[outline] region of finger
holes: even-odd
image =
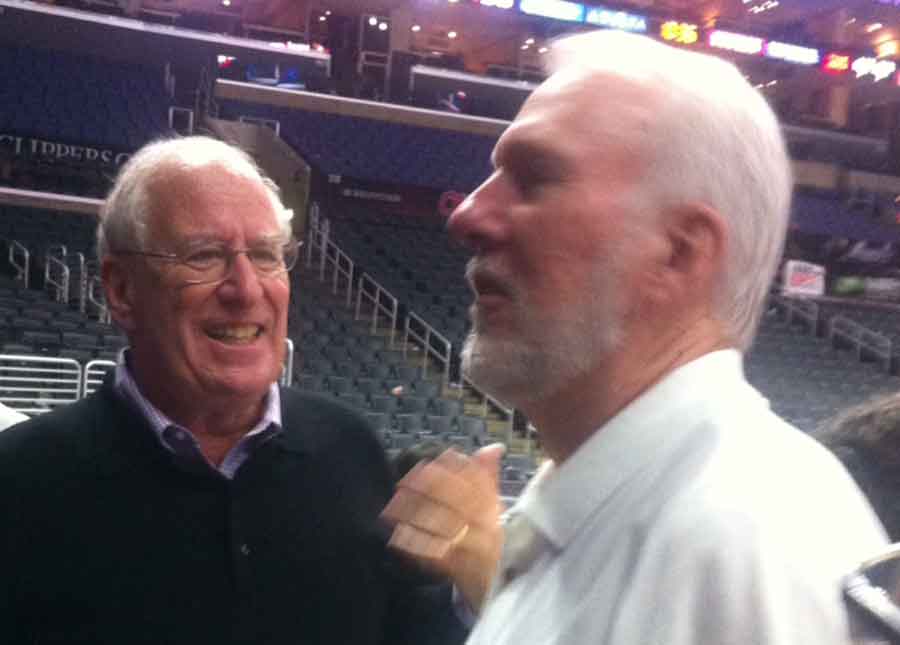
[[[405,523],[435,535],[449,538],[455,535],[468,523],[467,519],[451,507],[442,504],[412,489],[405,488],[399,489],[382,512],[383,518],[394,524]]]
[[[499,492],[499,465],[506,446],[498,443],[480,450],[471,457],[463,455],[452,450],[445,451],[433,462],[437,466],[447,468],[456,478],[454,483],[464,482],[464,488],[460,490],[457,498],[462,501],[462,506],[457,507],[463,512],[474,512],[492,507],[497,503]]]
[[[474,484],[492,484],[499,479],[496,472],[499,468],[499,464],[506,447],[500,443],[495,443],[480,450],[470,457],[451,449],[445,451],[433,462],[442,467]]]
[[[492,507],[497,490],[491,485],[488,477],[483,473],[478,472],[478,467],[473,464],[465,464],[457,460],[455,456],[448,456],[446,452],[439,459],[426,464],[416,472],[404,478],[398,485],[398,490],[410,490],[430,499],[438,505],[449,507],[462,516],[468,518],[476,515]]]
[[[506,452],[506,445],[498,442],[481,448],[472,455],[473,460],[477,462],[490,477],[495,487],[499,488],[500,472],[502,459]]]
[[[396,526],[388,543],[389,546],[410,556],[431,561],[440,561],[453,546],[452,540],[431,534],[408,524],[402,523]]]

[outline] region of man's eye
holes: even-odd
[[[189,265],[198,268],[202,268],[211,266],[224,260],[224,252],[220,249],[211,249],[200,249],[192,251],[185,256],[184,262]]]
[[[536,173],[530,172],[525,172],[517,176],[516,181],[517,188],[524,197],[529,198],[536,196],[542,187],[546,184],[546,180]]]
[[[515,183],[518,189],[523,196],[529,198],[536,196],[542,188],[548,186],[551,182],[553,177],[553,173],[548,171],[541,162],[521,163],[513,173]]]

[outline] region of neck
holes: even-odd
[[[558,464],[562,463],[607,422],[640,395],[677,368],[713,351],[731,346],[718,323],[708,318],[686,325],[671,325],[666,329],[655,328],[644,333],[633,333],[626,336],[621,345],[608,356],[598,359],[596,367],[576,381],[567,384],[555,394],[541,400],[520,406],[538,430],[547,453]]]

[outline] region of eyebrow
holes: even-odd
[[[182,247],[195,247],[208,244],[227,245],[228,243],[220,237],[209,235],[200,234],[195,236],[186,236],[182,238]],[[277,243],[282,244],[288,241],[282,233],[272,233],[272,234],[261,236],[250,241],[248,245],[250,247],[261,244]]]
[[[491,162],[495,169],[501,165],[514,165],[521,163],[533,166],[538,165],[543,168],[555,168],[562,172],[567,166],[567,161],[561,154],[547,145],[528,140],[516,139],[495,148],[491,156]]]
[[[514,176],[518,174],[531,176],[551,180],[566,176],[570,171],[571,162],[562,154],[546,144],[534,141],[517,139],[503,144],[498,155],[496,147],[491,159],[492,163],[495,169],[502,166]]]

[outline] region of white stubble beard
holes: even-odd
[[[541,315],[529,306],[527,294],[510,277],[510,272],[489,268],[491,273],[502,280],[510,294],[509,317],[514,321],[513,330],[501,336],[502,331],[494,334],[479,317],[476,302],[471,311],[473,327],[465,341],[461,354],[463,372],[470,380],[493,396],[518,408],[553,396],[575,380],[587,375],[601,361],[621,346],[626,307],[625,295],[619,281],[621,264],[614,260],[597,268],[590,291],[584,298],[566,306],[566,311],[548,311]],[[478,268],[480,261],[474,258],[467,268],[467,276]]]

